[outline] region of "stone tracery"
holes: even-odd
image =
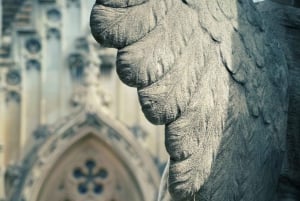
[[[106,79],[111,79],[110,69],[114,69],[115,52],[99,47],[87,33],[88,21],[83,20],[82,13],[89,3],[85,1],[45,0],[25,1],[18,5],[20,11],[16,13],[16,21],[8,25],[1,42],[0,55],[0,119],[3,120],[2,98],[9,107],[5,109],[4,117],[13,120],[15,124],[11,123],[4,130],[6,140],[2,142],[2,134],[3,128],[0,124],[0,142],[6,156],[4,161],[0,152],[0,200],[3,195],[1,183],[5,180],[2,176],[2,164],[9,160],[11,165],[7,167],[7,172],[13,182],[7,182],[5,196],[8,201],[25,201],[40,200],[46,191],[55,189],[65,195],[55,200],[62,201],[78,201],[78,199],[96,201],[118,201],[127,196],[124,191],[134,187],[131,200],[141,200],[150,201],[151,197],[155,197],[158,180],[158,176],[151,156],[144,152],[143,147],[136,143],[132,133],[114,117],[112,110],[106,110],[112,102],[100,83],[100,74],[104,68]],[[75,183],[74,170],[81,165],[83,174],[89,170],[85,165],[90,159],[94,162],[99,171],[94,174],[86,174],[90,181],[84,185],[80,182]],[[59,158],[67,156],[68,150],[78,151],[85,139],[100,142],[92,146],[89,141],[83,155],[68,164],[63,165]],[[118,163],[117,167],[124,167],[113,172],[110,159],[98,157],[104,152],[96,148],[103,146],[103,142],[107,146],[104,151],[113,153]],[[56,185],[47,183],[46,179],[50,173],[56,174],[65,168],[71,174],[62,174],[60,178],[64,178]],[[77,16],[81,21],[73,26],[68,26],[66,22],[74,20],[73,15]],[[125,181],[114,180],[114,172],[121,172]],[[81,198],[78,190],[80,186],[82,191],[90,186],[91,190]],[[75,54],[83,56],[83,62],[70,59]],[[78,108],[70,107],[70,102],[74,94]],[[96,54],[90,54],[91,48],[96,48]],[[101,66],[99,59],[105,59],[105,65]],[[120,192],[113,195],[105,194],[113,191]],[[72,141],[78,144],[74,147],[68,142]],[[94,198],[89,197],[89,192],[93,192]],[[85,151],[92,147],[90,155]],[[137,182],[128,184],[129,179]],[[74,75],[81,79],[72,79]],[[143,172],[149,169],[153,169],[147,173]],[[56,169],[57,165],[63,167]],[[54,200],[50,198],[45,200]]]

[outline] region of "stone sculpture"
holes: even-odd
[[[299,49],[300,45],[300,0],[290,1],[286,1],[272,0],[275,2],[269,1],[265,1],[259,4],[258,7],[261,12],[264,19],[276,36],[280,41],[283,46],[287,59],[289,70],[289,105],[288,120],[286,158],[282,173],[280,180],[279,195],[281,201],[296,201],[300,200],[300,106],[300,55]]]
[[[137,88],[142,109],[148,120],[155,124],[165,124],[165,142],[170,158],[162,188],[167,185],[173,201],[275,201],[276,189],[285,148],[285,139],[287,116],[287,65],[280,46],[267,32],[253,3],[247,0],[97,0],[91,15],[91,24],[92,32],[97,41],[103,45],[118,48],[117,71],[120,78],[126,84]],[[160,199],[165,199],[163,194]]]

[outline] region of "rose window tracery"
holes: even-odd
[[[54,200],[59,201],[119,201],[123,200],[138,201],[144,200],[135,180],[127,167],[107,145],[95,138],[93,134],[89,134],[87,137],[75,143],[67,150],[65,150],[63,155],[56,160],[56,163],[48,174],[36,200],[41,201],[50,201]]]
[[[91,159],[86,161],[85,166],[83,169],[79,167],[75,168],[73,171],[73,175],[76,180],[77,178],[78,183],[78,187],[77,188],[79,193],[82,194],[87,194],[88,192],[92,192],[95,194],[101,194],[104,190],[103,182],[108,176],[108,172],[105,168],[101,167],[100,168],[96,166],[96,162]]]
[[[115,180],[113,167],[106,163],[106,160],[103,158],[95,158],[95,153],[93,154],[88,154],[79,160],[74,163],[68,171],[68,175],[66,178],[65,183],[67,195],[67,199],[74,201],[84,201],[88,200],[95,201],[105,201],[110,200],[114,198],[114,192],[117,185]]]

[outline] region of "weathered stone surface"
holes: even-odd
[[[274,33],[283,45],[287,59],[289,70],[289,102],[287,142],[287,154],[283,171],[280,181],[280,186],[279,190],[280,194],[280,200],[285,200],[293,201],[300,200],[300,89],[299,91],[300,83],[300,8],[292,7],[266,1],[258,5],[259,9],[262,13],[265,20],[269,25]],[[300,1],[294,1],[294,6],[299,6]]]
[[[156,0],[142,1],[108,0],[96,2],[91,15],[91,26],[94,37],[102,44],[118,48],[117,71],[121,80],[128,85],[137,87],[140,101],[145,116],[154,124],[166,124],[166,147],[170,157],[170,162],[163,181],[162,190],[167,186],[173,201],[202,201],[206,200],[221,201],[270,201],[275,199],[275,194],[285,148],[285,136],[287,116],[287,67],[284,55],[280,46],[266,30],[259,14],[252,2],[247,0]],[[160,199],[164,199],[162,194]]]

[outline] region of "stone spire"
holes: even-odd
[[[100,67],[101,61],[98,56],[97,52],[92,44],[87,41],[89,48],[88,55],[84,55],[88,58],[85,62],[83,72],[82,79],[80,84],[75,91],[72,99],[72,103],[76,105],[80,105],[88,112],[93,113],[97,111],[107,112],[111,101],[111,97],[102,88],[100,81]]]

